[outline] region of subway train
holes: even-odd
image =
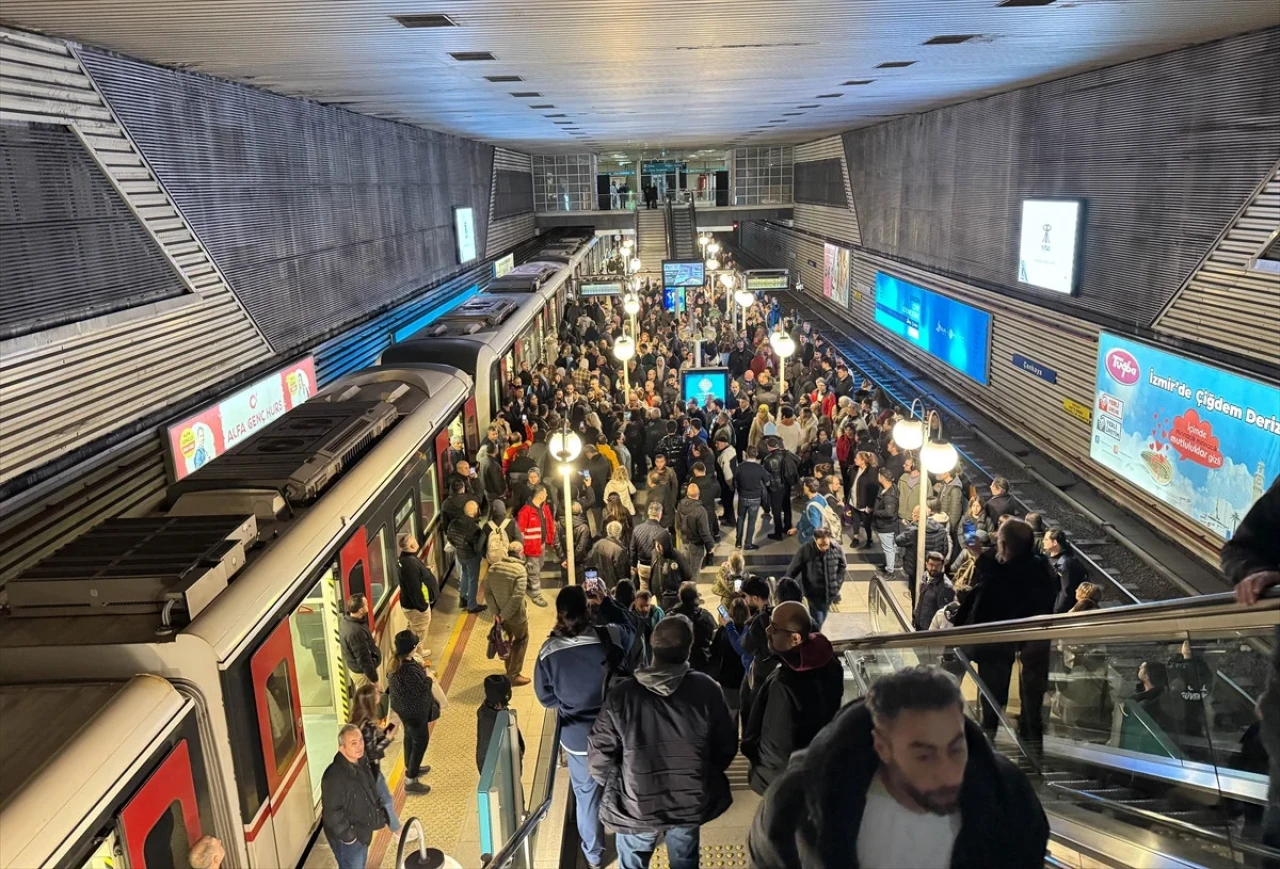
[[[336,751],[336,732],[349,710],[349,681],[337,634],[346,598],[359,591],[371,602],[369,619],[386,659],[404,620],[398,602],[398,533],[413,533],[422,542],[422,556],[438,577],[447,575],[439,513],[451,467],[450,440],[461,435],[473,451],[496,403],[498,384],[487,379],[543,360],[542,335],[555,326],[580,256],[525,293],[498,290],[471,301],[503,302],[497,350],[485,372],[483,392],[461,366],[393,360],[341,377],[301,405],[168,488],[163,505],[145,516],[108,520],[8,582],[8,611],[0,614],[0,743],[7,776],[0,825],[0,868],[143,869],[186,865],[187,848],[201,835],[216,835],[227,848],[227,866],[274,869],[299,863],[319,822],[320,776]]]

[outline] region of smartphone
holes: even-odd
[[[580,470],[580,474],[585,480],[585,478],[589,478],[590,474],[589,470],[582,470],[581,472]]]
[[[740,592],[742,587],[743,580],[739,579],[734,579],[734,592]]]
[[[718,606],[718,611],[720,615],[723,619],[728,620],[729,618],[729,614],[727,608],[723,605]]]
[[[970,546],[974,545],[977,541],[977,536],[976,532],[970,532],[965,535],[964,540],[966,545]]]

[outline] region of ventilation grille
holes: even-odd
[[[473,51],[471,52],[451,52],[450,55],[455,61],[466,62],[492,61],[497,59],[491,52],[485,51]]]
[[[404,27],[412,29],[427,28],[456,27],[460,25],[448,15],[444,14],[409,14],[391,16]]]
[[[441,322],[460,329],[466,324],[472,324],[490,328],[498,326],[518,310],[519,304],[509,299],[498,297],[480,295],[473,298],[442,316]]]
[[[169,499],[172,504],[185,493],[237,489],[276,490],[291,502],[308,503],[316,498],[394,424],[398,417],[397,409],[388,402],[330,402],[313,400],[302,405],[184,479],[169,487]]]

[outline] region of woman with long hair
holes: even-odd
[[[636,511],[631,497],[637,492],[630,479],[626,468],[619,465],[613,469],[610,479],[606,483],[604,490],[606,502],[610,494],[616,494],[620,502],[629,515],[634,515]]]
[[[418,638],[412,631],[404,630],[395,635],[394,646],[395,654],[388,666],[387,682],[391,708],[400,718],[405,731],[403,745],[406,774],[406,792],[421,795],[430,793],[431,787],[418,781],[431,770],[421,764],[429,743],[429,724],[438,718],[445,701],[433,678],[415,656]]]
[[[860,549],[872,546],[872,512],[880,486],[878,482],[878,458],[874,452],[866,451],[859,451],[854,454],[853,462],[855,470],[848,489],[849,500],[858,523],[852,535],[857,538],[859,529],[865,533],[866,541],[858,545]]]
[[[391,831],[398,834],[402,824],[396,812],[392,795],[385,777],[380,768],[380,764],[391,741],[391,733],[396,725],[390,723],[384,728],[380,726],[378,709],[380,700],[380,692],[376,683],[368,683],[357,688],[353,697],[349,723],[360,727],[364,742],[364,761],[369,765],[375,781],[377,791],[386,811]]]
[[[748,436],[748,447],[755,447],[763,455],[763,442],[766,435],[765,426],[771,424],[774,420],[768,404],[760,403],[756,415],[752,422]]]

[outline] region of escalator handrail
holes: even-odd
[[[1247,705],[1252,709],[1256,704],[1257,700],[1220,669],[1215,669],[1214,673],[1216,677],[1224,682],[1246,701]]]
[[[835,650],[871,648],[908,648],[926,645],[948,646],[971,643],[1008,642],[1067,638],[1073,642],[1115,639],[1121,627],[1126,638],[1166,634],[1171,630],[1189,630],[1188,620],[1203,621],[1213,618],[1229,618],[1231,630],[1274,628],[1280,606],[1280,589],[1271,589],[1262,601],[1252,607],[1236,604],[1233,593],[1223,593],[1102,609],[1087,612],[1047,615],[925,632],[908,632],[834,641]],[[1194,626],[1197,631],[1213,627],[1199,624]]]
[[[877,595],[885,601],[887,609],[893,614],[900,628],[901,633],[913,633],[912,621],[903,611],[897,596],[885,584],[881,576],[877,574],[871,577],[869,592],[869,609],[874,606],[873,597]]]
[[[553,708],[544,711],[543,728],[538,763],[534,778],[534,791],[541,781],[542,794],[531,793],[531,799],[540,798],[537,806],[526,811],[526,816],[506,843],[484,864],[487,869],[505,869],[547,816],[553,801],[557,761],[559,757],[561,726],[558,715]]]
[[[964,666],[967,674],[994,711],[1003,727],[1011,738],[1024,758],[1033,768],[1038,775],[1043,771],[1041,762],[1035,754],[1030,751],[1009,719],[1003,705],[998,702],[979,675],[976,666],[962,650],[956,649],[955,654]]]

